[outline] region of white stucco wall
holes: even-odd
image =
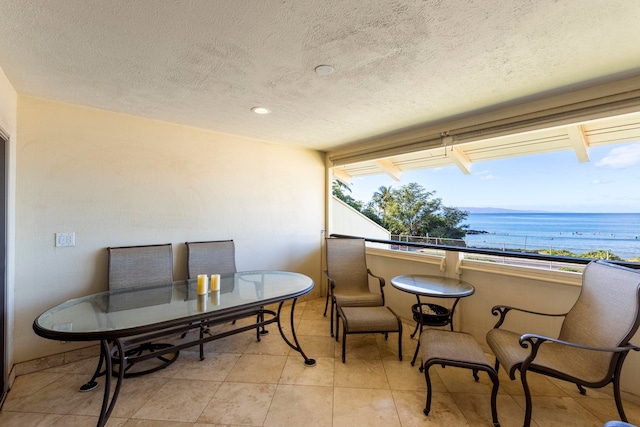
[[[5,175],[7,196],[7,209],[6,213],[7,239],[8,245],[6,254],[5,275],[7,290],[7,322],[6,326],[7,338],[7,348],[12,349],[15,310],[14,303],[15,270],[14,269],[15,249],[13,244],[15,233],[15,204],[16,200],[15,187],[16,154],[17,102],[17,94],[0,67],[0,129],[10,139],[5,152],[8,167]],[[7,368],[13,365],[13,358],[12,351],[7,351]]]
[[[360,213],[341,200],[335,197],[331,197],[331,224],[330,233],[335,234],[342,234],[367,237],[377,239],[390,239],[390,232]]]
[[[14,353],[15,363],[72,349],[78,344],[63,344],[37,337],[31,329],[34,318],[49,307],[72,298],[107,289],[107,246],[174,243],[174,278],[186,278],[186,252],[183,242],[194,240],[235,239],[238,269],[286,269],[306,274],[319,284],[321,271],[320,251],[325,209],[325,178],[324,157],[316,151],[299,149],[30,97],[20,95],[18,106],[16,272]],[[76,232],[76,247],[54,247],[55,232]]]

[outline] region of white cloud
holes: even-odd
[[[596,185],[607,184],[611,182],[610,180],[595,180],[591,182],[592,185]]]
[[[490,180],[503,179],[500,177],[495,175],[489,174],[485,174],[480,177],[480,179],[485,180]]]
[[[640,164],[640,144],[636,143],[636,144],[627,145],[622,147],[613,148],[603,159],[596,163],[597,166],[601,166],[610,167],[616,169],[621,169]]]
[[[474,175],[478,175],[481,180],[488,180],[501,179],[501,177],[494,175],[491,174],[490,170],[482,170],[484,171],[479,171],[474,173]]]

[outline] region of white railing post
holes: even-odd
[[[444,267],[445,267],[443,272],[445,277],[454,278],[459,278],[460,272],[458,268],[460,261],[461,257],[463,256],[463,252],[453,251],[445,251]]]

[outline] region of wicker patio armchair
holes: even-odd
[[[330,324],[331,336],[334,336],[334,314],[337,319],[337,311],[339,307],[385,306],[385,301],[383,289],[385,285],[385,279],[375,275],[367,268],[365,240],[361,238],[326,238],[326,256],[327,268],[325,272],[329,283],[326,305],[331,300]],[[378,279],[380,292],[371,292],[369,285],[369,276]],[[338,326],[336,321],[336,331]]]
[[[519,370],[526,401],[524,427],[530,426],[532,411],[531,395],[527,381],[527,372],[531,371],[574,383],[583,395],[587,392],[583,387],[600,388],[612,382],[616,405],[621,419],[627,421],[623,408],[620,391],[620,377],[623,363],[629,351],[640,349],[629,342],[639,327],[640,271],[594,260],[583,271],[581,292],[573,307],[566,314],[546,314],[504,306],[493,306],[492,313],[500,317],[494,328],[487,333],[487,342],[496,357],[496,371],[501,363],[511,379],[515,380],[515,371]],[[534,334],[522,334],[500,329],[508,313],[513,310],[535,315],[558,316],[564,317],[560,333],[557,339]]]

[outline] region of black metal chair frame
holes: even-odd
[[[431,407],[432,391],[432,387],[429,374],[429,368],[433,365],[449,366],[469,369],[473,371],[473,376],[476,382],[480,380],[479,379],[477,372],[482,371],[487,372],[493,384],[491,395],[492,422],[495,427],[500,427],[498,420],[496,399],[499,387],[497,368],[495,370],[489,366],[480,364],[439,358],[432,358],[422,364],[421,368],[424,372],[427,385],[427,397],[425,409],[423,411],[425,415],[429,414]]]

